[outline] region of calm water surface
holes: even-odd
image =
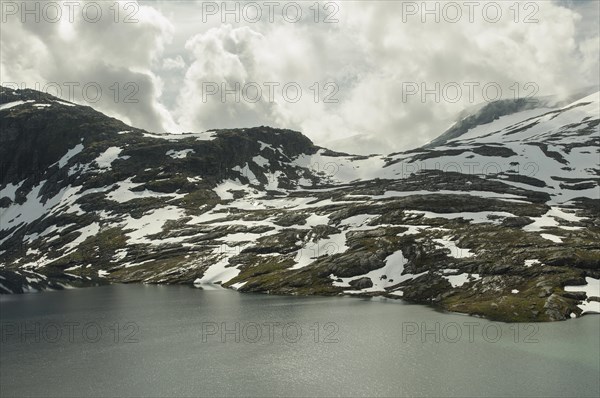
[[[495,323],[471,317],[437,312],[427,307],[391,300],[348,298],[290,297],[244,294],[223,290],[203,290],[173,286],[115,285],[93,288],[0,297],[1,335],[0,396],[278,396],[539,396],[600,396],[600,316],[589,316],[565,322],[528,325]]]

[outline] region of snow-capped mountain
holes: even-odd
[[[558,320],[600,310],[598,283],[600,276],[600,100],[598,92],[565,105],[529,105],[516,102],[494,103],[461,120],[430,144],[414,150],[383,156],[355,156],[320,148],[299,132],[262,127],[163,136],[137,129],[93,110],[36,91],[2,89],[0,96],[1,175],[0,210],[0,292],[13,293],[115,282],[176,283],[208,287],[216,283],[239,290],[285,294],[378,295],[434,304],[442,308],[504,320]]]

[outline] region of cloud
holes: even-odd
[[[174,58],[166,58],[163,60],[162,67],[165,70],[175,70],[184,69],[186,65],[185,62],[181,56],[182,55],[178,55]]]
[[[276,8],[272,24],[264,8],[262,20],[252,23],[227,16],[224,24],[220,13],[203,19],[201,2],[142,2],[136,15],[137,24],[116,24],[108,19],[94,25],[79,19],[73,24],[2,24],[1,55],[2,81],[99,81],[109,86],[115,80],[121,86],[133,80],[139,86],[139,104],[101,100],[95,107],[142,128],[175,132],[261,125],[265,124],[299,130],[321,145],[328,143],[348,152],[369,153],[385,148],[390,152],[422,145],[442,133],[460,111],[479,102],[492,99],[500,87],[503,98],[528,95],[567,94],[583,86],[598,85],[600,53],[596,2],[521,2],[516,15],[513,2],[480,3],[470,17],[462,5],[462,16],[456,24],[423,12],[409,13],[410,3],[421,7],[423,2],[337,2],[315,16],[311,3],[303,3],[303,20],[293,24],[282,17],[282,7]],[[493,12],[482,13],[488,5],[501,4],[502,17],[492,22]],[[324,23],[323,18],[334,10],[337,23]],[[429,2],[428,7],[438,6],[441,13],[447,3]],[[299,87],[302,95],[294,98]]]
[[[101,7],[101,14],[88,8],[88,13],[84,13],[82,8],[76,8],[72,22],[68,18],[68,8],[63,4],[60,22],[54,22],[43,12],[38,23],[31,17],[22,22],[20,15],[7,17],[7,22],[2,24],[0,59],[2,63],[2,84],[12,83],[29,88],[46,88],[53,93],[59,93],[65,99],[89,105],[139,127],[158,131],[175,126],[168,111],[159,101],[162,83],[160,77],[154,72],[155,66],[160,60],[165,46],[171,38],[173,30],[172,24],[153,7],[141,6],[134,2],[119,3],[118,9],[110,2],[93,2],[97,7]],[[130,23],[121,22],[129,14],[135,19]],[[117,9],[120,23],[113,23]],[[103,16],[93,23],[97,15]]]
[[[187,130],[267,124],[302,130],[317,142],[349,142],[345,138],[363,134],[390,145],[392,151],[421,145],[440,135],[462,109],[483,101],[499,98],[523,97],[534,93],[538,95],[568,93],[580,87],[598,83],[598,34],[578,43],[576,38],[583,17],[575,10],[548,2],[536,2],[537,9],[521,9],[517,15],[508,8],[513,4],[503,3],[501,12],[504,17],[494,22],[480,10],[474,12],[472,23],[465,15],[458,23],[434,22],[431,15],[424,24],[419,13],[402,22],[403,4],[390,2],[340,3],[339,24],[286,23],[260,23],[249,26],[222,25],[196,35],[185,43],[188,54],[193,60],[185,76],[176,114],[179,121]],[[271,103],[263,97],[257,102],[244,101],[243,86],[253,82],[276,82],[282,85],[295,81],[303,88],[303,97],[297,102],[286,101],[281,94]],[[231,95],[222,98],[220,89],[214,96],[202,97],[203,83],[225,83],[231,90],[237,82],[241,87],[241,102]],[[315,101],[311,86],[318,82],[322,87],[328,80],[337,84],[336,102]],[[418,87],[417,94],[405,96],[409,84]],[[372,148],[366,148],[357,140],[356,152],[371,152]],[[536,23],[523,23],[529,15]],[[428,90],[437,92],[423,95]]]

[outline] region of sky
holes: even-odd
[[[600,69],[599,1],[586,1],[328,1],[268,2],[137,1],[38,2],[0,1],[0,83],[5,86],[39,89],[92,107],[132,125],[155,132],[178,133],[263,125],[300,130],[318,145],[355,154],[387,153],[419,147],[443,133],[463,109],[498,99],[543,95],[565,96],[580,88],[599,85]]]

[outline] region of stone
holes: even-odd
[[[357,289],[363,290],[361,289],[369,288],[373,286],[373,284],[370,278],[368,277],[361,277],[363,278],[356,279],[349,282],[349,285]]]

